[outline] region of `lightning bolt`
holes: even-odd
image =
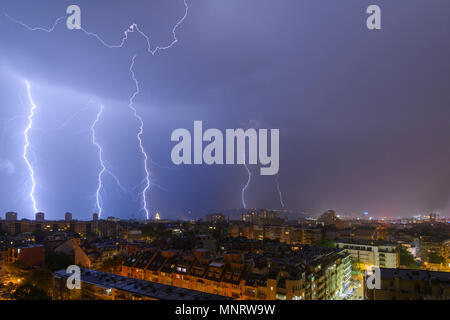
[[[101,104],[95,120],[91,126],[92,144],[97,148],[98,152],[98,159],[100,166],[100,170],[97,176],[97,187],[95,195],[96,201],[96,208],[98,211],[99,217],[101,217],[103,210],[103,202],[101,194],[103,187],[103,177],[105,173],[111,176],[122,191],[126,193],[127,191],[122,185],[116,175],[113,174],[107,167],[107,162],[104,158],[104,154],[103,149],[97,139],[96,130],[97,125],[102,117],[104,109],[104,106]]]
[[[248,154],[246,151],[245,154],[244,165],[248,175],[248,178],[246,183],[242,188],[241,193],[241,197],[242,205],[244,209],[247,208],[246,202],[245,199],[245,193],[251,182],[252,175],[250,170],[246,162],[249,158]],[[246,150],[247,148],[247,142],[245,142]]]
[[[169,49],[175,45],[179,41],[176,34],[177,29],[183,24],[188,15],[189,7],[187,3],[187,0],[183,0],[185,8],[184,14],[178,22],[174,26],[172,29],[172,34],[173,38],[171,42],[166,46],[157,46],[152,49],[150,37],[142,31],[136,23],[132,23],[124,32],[124,35],[121,40],[118,44],[110,44],[103,40],[97,33],[91,32],[82,27],[78,29],[88,36],[93,37],[101,43],[105,47],[110,49],[121,48],[123,47],[128,39],[129,34],[136,32],[142,36],[145,40],[147,45],[147,52],[151,54],[151,55],[155,55],[157,52]],[[40,27],[32,27],[28,25],[23,22],[12,17],[5,13],[5,16],[12,21],[22,26],[31,31],[43,31],[49,33],[53,32],[58,24],[64,19],[67,18],[67,15],[57,18],[54,23],[52,27],[48,29]]]
[[[129,33],[137,32],[146,40],[147,48],[147,52],[151,54],[151,55],[155,55],[158,51],[161,51],[169,49],[179,41],[176,34],[176,30],[182,25],[184,21],[187,17],[189,9],[189,7],[186,0],[183,1],[185,8],[185,12],[181,19],[176,23],[172,30],[173,40],[169,45],[160,47],[161,46],[157,46],[152,50],[151,44],[150,37],[142,31],[136,23],[132,23],[128,29],[124,31],[124,36],[119,44],[109,44],[102,39],[97,33],[90,32],[83,28],[79,28],[87,35],[95,38],[104,46],[110,49],[118,48],[122,48],[126,42],[128,38]]]
[[[128,106],[133,112],[134,117],[136,118],[139,124],[139,130],[137,134],[137,138],[140,150],[144,159],[144,170],[145,172],[144,187],[141,193],[143,206],[140,211],[144,211],[146,215],[147,221],[149,218],[149,213],[147,199],[146,194],[150,187],[150,175],[148,167],[148,156],[143,145],[142,136],[144,132],[144,123],[142,117],[138,114],[137,110],[134,106],[134,100],[136,96],[140,93],[140,89],[139,82],[135,75],[134,68],[135,62],[137,55],[134,55],[131,62],[130,69],[131,77],[135,84],[135,90],[129,101],[129,105]]]
[[[249,185],[251,181],[251,176],[252,178],[251,172],[248,167],[247,164],[244,164],[244,165],[246,169],[248,174],[248,178],[247,183],[243,186],[241,194],[242,202],[242,204],[243,208],[247,208],[245,200],[245,192]]]
[[[27,118],[28,122],[27,126],[24,131],[24,138],[25,142],[23,150],[23,158],[29,171],[30,178],[31,182],[31,189],[29,194],[32,204],[34,213],[40,212],[37,208],[37,202],[34,195],[36,187],[36,183],[34,174],[34,170],[28,158],[28,155],[30,147],[30,143],[28,135],[30,130],[32,129],[33,124],[33,120],[37,106],[32,98],[31,89],[30,83],[26,80],[27,93],[29,101],[31,107]]]
[[[105,47],[109,49],[122,48],[128,39],[130,33],[138,32],[145,40],[147,47],[147,52],[153,56],[157,53],[171,48],[179,41],[177,37],[176,31],[184,22],[188,15],[189,8],[187,0],[183,0],[185,10],[184,14],[172,29],[172,33],[173,39],[167,46],[157,46],[152,49],[150,37],[142,31],[136,23],[132,23],[124,32],[124,35],[119,44],[109,44],[105,41],[97,34],[89,31],[81,27],[80,30],[87,36],[93,37],[101,43]],[[139,93],[139,83],[134,73],[135,55],[132,59],[130,70],[131,75],[137,89],[130,98],[128,107],[133,111],[134,117],[139,121],[139,131],[137,135],[140,150],[144,158],[144,164],[145,178],[144,180],[145,186],[142,191],[143,206],[140,210],[144,210],[148,220],[149,213],[146,195],[151,185],[149,169],[148,168],[148,160],[154,163],[147,154],[143,145],[142,138],[144,131],[144,123],[142,118],[138,113],[134,105],[134,99]],[[99,174],[99,182],[96,197],[98,210],[101,211],[101,198],[100,193],[102,186],[102,177],[104,173],[109,172],[120,186],[118,179],[107,170],[103,160],[101,160],[102,155],[101,146],[95,143],[95,125],[97,124],[102,112],[101,109],[93,126],[93,144],[100,148],[99,155],[102,168]],[[7,18],[31,31],[43,31],[49,33],[53,32],[58,24],[67,17],[67,15],[57,18],[51,28],[32,27],[6,14],[5,15]]]
[[[63,16],[56,19],[52,27],[48,29],[41,27],[32,27],[28,25],[23,22],[16,19],[12,17],[6,13],[4,13],[5,16],[12,21],[24,27],[30,31],[41,31],[49,33],[53,32],[60,21],[66,18],[68,16]]]
[[[98,142],[96,138],[96,131],[95,129],[103,113],[103,105],[100,105],[100,108],[95,120],[92,125],[91,129],[92,135],[92,143],[97,147],[98,153],[99,162],[101,166],[101,169],[98,174],[98,183],[96,193],[96,204],[99,216],[100,217],[102,213],[103,210],[102,205],[101,192],[103,181],[103,175],[106,171],[106,167],[103,160],[103,150],[101,146]]]
[[[282,207],[283,209],[285,205],[283,201],[283,198],[281,190],[279,183],[279,176],[277,173],[276,180],[276,184],[279,195],[280,203]]]

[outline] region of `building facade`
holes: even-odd
[[[418,270],[391,268],[380,268],[380,289],[368,289],[365,285],[365,297],[370,300],[450,300],[450,272],[440,272],[424,270]]]
[[[168,300],[229,300],[229,298],[205,293],[161,284],[142,280],[134,279],[113,274],[87,269],[81,269],[80,279],[81,281],[81,289],[67,289],[67,282],[71,274],[67,274],[65,270],[58,271],[54,273],[53,300],[71,300],[75,299],[80,300]]]
[[[243,300],[304,300],[338,299],[345,289],[351,276],[351,258],[344,250],[319,247],[301,246],[294,251],[279,257],[257,254],[245,254],[236,250],[227,251],[221,256],[214,256],[210,251],[202,249],[181,253],[173,250],[165,251],[157,249],[151,249],[131,256],[123,263],[121,275],[127,277],[159,283]]]
[[[371,270],[373,266],[388,268],[398,268],[400,264],[399,248],[397,244],[381,241],[357,240],[351,239],[353,240],[336,240],[336,247],[344,250],[349,253],[353,261],[363,263],[366,270]]]

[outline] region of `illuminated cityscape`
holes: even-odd
[[[70,310],[80,303],[117,305],[128,313],[136,310],[122,304],[144,305],[150,318],[159,307],[169,319],[185,316],[244,315],[251,313],[278,319],[303,316],[303,307],[310,305],[319,316],[326,309],[336,317],[366,316],[370,306],[362,314],[352,308],[389,300],[450,300],[450,125],[450,43],[449,2],[437,4],[418,0],[379,1],[287,0],[155,0],[137,1],[79,0],[74,3],[63,0],[3,0],[0,5],[0,281],[0,303],[18,308],[15,301],[39,300],[46,313],[58,304]],[[325,309],[310,300],[334,306]]]
[[[249,210],[236,221],[220,213],[210,214],[199,220],[165,220],[159,213],[154,220],[122,220],[117,218],[97,219],[96,214],[91,221],[74,221],[69,213],[65,213],[65,220],[44,221],[44,213],[37,213],[35,220],[19,219],[17,213],[6,213],[6,219],[0,220],[1,237],[0,242],[0,273],[3,283],[1,299],[13,299],[22,282],[34,282],[37,275],[46,275],[46,281],[40,281],[35,294],[41,294],[54,299],[87,299],[128,300],[131,296],[127,286],[133,286],[133,299],[152,300],[156,299],[245,300],[365,300],[388,299],[449,299],[450,263],[450,219],[434,214],[408,219],[375,220],[367,217],[340,220],[332,209],[316,217],[301,216],[296,220],[290,220],[280,212],[261,210]],[[87,284],[80,290],[68,290],[65,285],[69,276],[65,270],[71,264],[82,268],[81,281]],[[366,282],[374,266],[381,269],[381,285],[380,291],[367,289]]]

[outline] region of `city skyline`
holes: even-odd
[[[433,219],[439,222],[445,222],[450,223],[448,216],[442,215],[438,212],[433,212],[410,216],[398,216],[372,217],[368,212],[358,213],[349,213],[343,214],[333,210],[329,210],[322,212],[307,213],[294,210],[282,210],[258,208],[241,208],[232,210],[211,212],[201,215],[194,219],[185,219],[181,218],[171,219],[166,219],[157,211],[154,216],[147,219],[125,218],[119,218],[112,215],[102,216],[94,211],[89,218],[79,219],[70,212],[66,212],[57,216],[52,215],[49,220],[44,212],[37,212],[32,218],[21,216],[19,212],[11,211],[0,213],[0,221],[34,221],[38,222],[47,221],[92,221],[103,220],[148,222],[155,221],[185,221],[200,221],[209,216],[219,215],[224,217],[230,221],[240,221],[245,216],[251,213],[262,212],[270,212],[281,215],[287,221],[294,221],[298,220],[311,221],[315,221],[325,214],[333,212],[340,221],[381,222],[389,222],[398,221],[404,224],[410,223],[412,221],[418,222]]]

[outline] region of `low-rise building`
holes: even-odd
[[[162,284],[148,281],[135,279],[113,274],[87,269],[81,269],[81,289],[68,289],[66,284],[68,279],[72,274],[68,274],[65,270],[58,271],[54,273],[54,280],[53,299],[58,300],[83,299],[96,300],[100,299],[103,300],[230,300],[230,298],[206,293]]]
[[[229,235],[234,238],[243,237],[249,239],[262,240],[266,239],[275,240],[288,244],[306,244],[313,245],[319,243],[322,239],[322,230],[319,228],[308,228],[296,226],[280,225],[263,225],[259,224],[245,225],[234,224],[229,229]]]
[[[227,222],[227,217],[220,213],[215,213],[217,214],[207,214],[206,217],[206,222],[213,224],[221,223],[226,222]]]
[[[450,272],[440,272],[424,270],[418,270],[391,268],[380,268],[380,289],[369,289],[365,285],[365,297],[370,300],[450,300]]]
[[[416,242],[417,254],[420,259],[423,263],[429,263],[433,264],[432,257],[441,257],[445,260],[449,259],[450,245],[450,241],[447,237],[437,236],[420,236]],[[447,263],[448,265],[448,261],[444,261]]]
[[[351,274],[351,262],[350,257],[344,250],[301,245],[279,257],[268,252],[267,255],[255,253],[244,254],[240,251],[232,250],[224,253],[220,256],[213,255],[211,251],[204,249],[195,249],[191,252],[164,251],[157,249],[136,253],[127,258],[122,267],[122,276],[174,286],[237,299],[266,300],[276,299],[287,300],[314,299],[338,299],[348,285]]]
[[[345,239],[345,240],[336,240],[336,247],[344,250],[350,254],[353,261],[356,261],[364,264],[366,270],[371,270],[373,266],[389,268],[398,268],[400,263],[399,249],[398,244],[389,242],[373,240],[365,240]]]
[[[5,264],[12,264],[17,261],[21,261],[25,267],[29,267],[42,266],[45,264],[45,250],[43,245],[26,245],[28,246],[10,247],[7,249],[7,253],[3,257],[5,260]]]

